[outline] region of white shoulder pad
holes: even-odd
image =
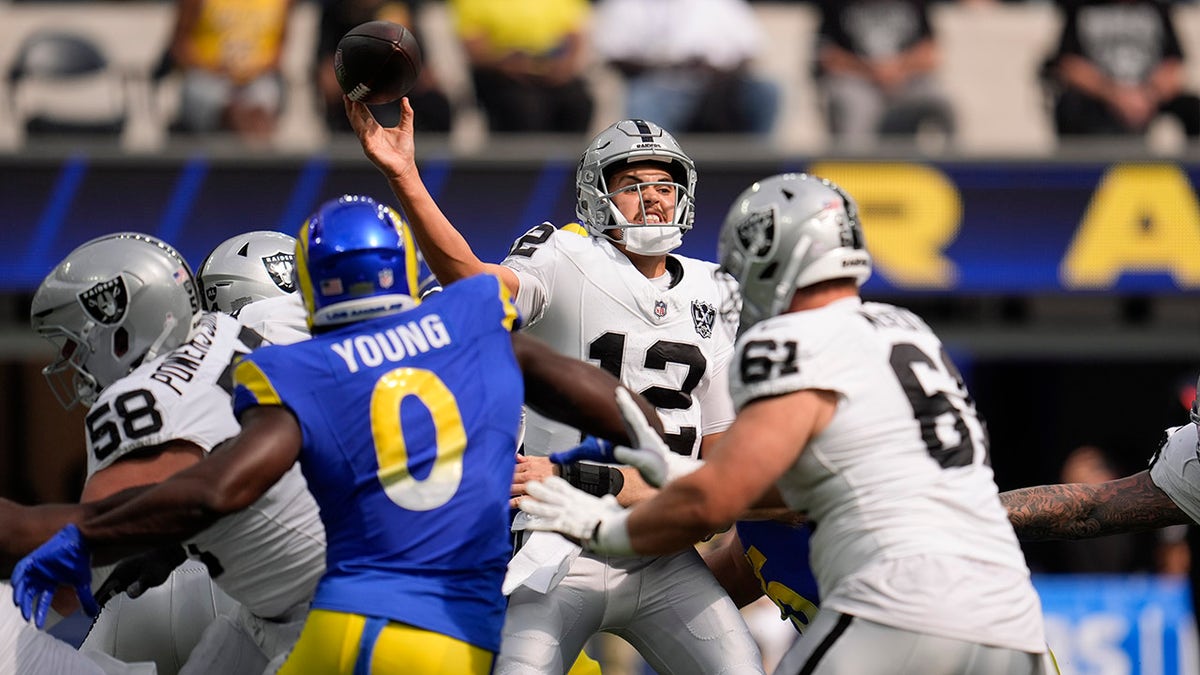
[[[547,222],[531,228],[514,243],[502,264],[514,271],[519,281],[519,287],[514,303],[523,320],[523,327],[528,327],[538,322],[552,299],[555,274],[562,257],[566,255],[564,248],[590,242],[586,235],[580,236],[575,230],[559,230]]]
[[[861,330],[861,320],[850,314],[811,311],[783,315],[758,323],[739,338],[730,368],[730,389],[735,408],[739,410],[752,400],[810,389],[822,389],[845,393],[845,379],[854,373],[856,333]]]
[[[311,336],[307,321],[307,311],[298,292],[289,295],[263,299],[244,306],[238,314],[238,318],[242,325],[254,331],[265,339],[268,343],[278,345],[290,344],[308,339]]]
[[[1187,424],[1168,431],[1169,435],[1163,445],[1152,459],[1150,470],[1153,482],[1168,495],[1175,504],[1196,522],[1200,522],[1200,445],[1195,424]]]
[[[230,316],[218,313],[207,313],[184,345],[142,366],[104,390],[85,418],[89,476],[131,453],[175,440],[191,441],[207,451],[238,432],[239,427],[233,415],[228,391],[224,388],[222,376],[234,358],[248,351],[240,340],[242,326]]]
[[[565,238],[579,238],[574,233],[560,233],[552,224],[545,222],[530,229],[513,243],[502,264],[513,269],[536,273],[537,270],[548,266],[552,269],[556,260],[559,240]]]

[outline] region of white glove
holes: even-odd
[[[702,466],[702,461],[672,452],[646,419],[641,409],[634,401],[629,391],[619,386],[616,390],[616,401],[628,434],[633,447],[617,446],[613,452],[615,459],[636,468],[649,485],[659,488],[671,481],[688,474]]]
[[[518,502],[519,508],[524,512],[537,517],[526,522],[526,529],[557,532],[581,544],[585,549],[600,553],[623,555],[633,555],[625,522],[628,514],[617,502],[615,497],[611,495],[596,497],[573,487],[561,477],[553,476],[542,481],[527,483],[527,495]]]

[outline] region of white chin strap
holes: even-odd
[[[682,244],[682,232],[678,226],[661,227],[653,226],[637,226],[623,228],[623,241],[627,250],[636,254],[649,256],[662,255],[669,253]]]
[[[623,229],[621,242],[629,252],[640,255],[649,256],[666,255],[682,244],[682,230],[676,223],[665,223],[661,225],[642,225],[629,223],[615,206],[610,206],[613,214],[613,220]],[[642,223],[646,223],[648,219],[644,202],[639,204]]]

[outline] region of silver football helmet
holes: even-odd
[[[205,308],[211,311],[219,311],[236,316],[245,305],[258,300],[290,294],[296,291],[294,275],[295,261],[295,239],[289,235],[272,231],[253,231],[232,237],[217,245],[198,268],[197,278]]]
[[[830,181],[806,174],[789,173],[773,176],[755,183],[738,196],[724,220],[718,243],[718,255],[721,268],[738,282],[742,299],[740,329],[745,330],[757,322],[781,314],[790,302],[795,290],[822,281],[838,278],[852,278],[861,286],[871,274],[871,258],[866,250],[856,204],[850,196]]]
[[[614,237],[610,231],[631,227],[659,227],[658,225],[630,224],[613,204],[612,199],[616,192],[609,189],[607,182],[613,172],[629,163],[647,161],[664,162],[673,179],[676,190],[676,204],[671,225],[679,227],[681,233],[692,228],[694,216],[693,203],[697,179],[697,174],[694,163],[684,152],[674,137],[655,123],[643,120],[633,119],[618,122],[599,133],[591,142],[581,157],[576,176],[577,197],[576,214],[590,234],[621,243],[620,236]],[[624,189],[640,190],[645,183]]]
[[[42,370],[59,401],[68,408],[80,401],[92,406],[99,392],[143,363],[184,343],[199,316],[200,305],[191,270],[184,259],[173,247],[150,235],[127,232],[95,238],[70,252],[41,283],[32,300],[31,323],[33,330],[59,347],[58,359]]]

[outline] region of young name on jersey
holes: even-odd
[[[359,335],[330,344],[330,349],[344,361],[350,373],[356,373],[361,365],[370,368],[380,366],[384,361],[397,362],[414,355],[445,347],[452,343],[452,338],[439,314],[431,314],[414,321],[396,325],[383,331],[367,335]]]

